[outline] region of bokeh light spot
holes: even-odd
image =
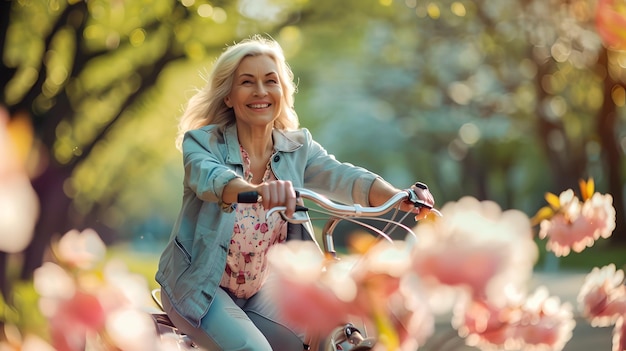
[[[480,140],[481,136],[481,132],[479,128],[473,123],[465,123],[459,130],[459,137],[465,144],[470,145],[474,145]]]
[[[211,17],[214,13],[214,9],[211,5],[207,4],[203,4],[198,7],[197,12],[200,17],[207,18]]]
[[[455,2],[451,4],[451,10],[455,15],[459,17],[463,17],[465,16],[467,12],[465,6],[460,2]]]
[[[441,12],[439,6],[437,4],[430,2],[427,6],[427,15],[433,19],[437,19],[441,16]]]
[[[137,28],[130,33],[129,38],[131,45],[135,47],[141,46],[144,42],[146,37],[146,33],[144,29],[140,28]]]

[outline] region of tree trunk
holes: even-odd
[[[626,235],[624,232],[626,225],[623,190],[623,184],[621,178],[621,161],[620,148],[615,133],[618,114],[617,107],[613,100],[612,93],[614,88],[620,86],[624,89],[624,84],[614,80],[610,73],[610,67],[609,52],[604,48],[598,59],[599,66],[606,70],[604,82],[604,97],[602,106],[598,113],[596,120],[597,122],[596,126],[598,134],[606,169],[608,186],[608,191],[613,197],[613,204],[616,211],[616,227],[611,238],[612,242],[622,245],[626,245]]]
[[[71,203],[71,199],[64,193],[63,184],[71,176],[71,170],[58,165],[50,165],[38,178],[33,181],[33,186],[39,197],[41,206],[40,217],[36,225],[33,239],[24,252],[24,259],[20,278],[26,280],[32,278],[33,271],[42,265],[45,254],[54,235],[61,235],[65,233],[73,227],[72,223],[69,223],[69,211]]]
[[[552,97],[542,87],[542,80],[545,75],[551,74],[554,62],[551,60],[545,63],[537,62],[538,70],[536,77],[537,104],[536,105],[537,127],[538,139],[548,159],[548,163],[551,169],[553,184],[550,188],[553,188],[555,193],[559,193],[567,189],[577,189],[579,180],[583,177],[584,170],[588,167],[585,156],[573,149],[575,146],[568,143],[561,123],[550,119],[543,110],[544,102]],[[562,150],[555,150],[550,144],[550,140],[554,137],[553,133],[560,133],[563,137],[564,145]]]

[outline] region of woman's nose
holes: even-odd
[[[255,90],[254,89],[254,94],[257,96],[265,96],[267,92],[267,91],[263,85],[264,84],[260,83],[258,85],[257,83]]]

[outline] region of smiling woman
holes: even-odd
[[[260,36],[255,36],[228,47],[215,63],[206,86],[190,99],[179,123],[177,146],[182,150],[184,167],[184,192],[181,211],[160,260],[156,280],[160,284],[163,307],[176,327],[200,346],[212,350],[304,350],[319,335],[305,335],[304,330],[283,317],[265,285],[274,275],[269,269],[267,254],[270,248],[290,240],[303,240],[315,242],[314,231],[306,213],[295,212],[298,202],[294,187],[315,189],[336,202],[377,206],[403,191],[391,185],[375,174],[363,168],[339,161],[314,140],[307,129],[299,129],[298,116],[293,107],[296,89],[293,73],[286,62],[282,49],[276,41]],[[426,186],[414,188],[416,196],[431,208],[435,200]],[[250,204],[235,203],[240,193],[254,191],[261,195],[259,202]],[[268,210],[278,206],[285,206],[285,216],[299,218],[301,224],[290,224],[276,212],[267,216]],[[413,204],[401,203],[399,210],[415,213],[422,218],[428,214],[428,209],[417,209]]]

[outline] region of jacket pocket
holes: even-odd
[[[187,272],[191,266],[191,256],[183,243],[176,237],[166,247],[160,259],[159,266],[156,276],[156,280],[164,287],[172,288],[176,286],[181,276]]]
[[[185,247],[180,241],[178,237],[174,237],[174,242],[176,246],[181,252],[187,264],[191,264],[191,255],[187,249]]]

